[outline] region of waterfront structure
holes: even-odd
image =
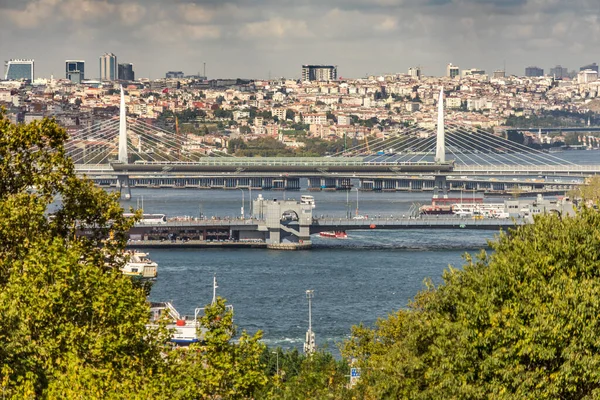
[[[525,76],[528,77],[540,77],[544,76],[544,71],[543,69],[536,66],[530,66],[525,69]]]
[[[100,57],[100,81],[115,81],[118,77],[118,70],[117,57],[112,53],[107,53]]]
[[[85,61],[81,60],[66,60],[65,64],[65,78],[70,80],[72,82],[78,84],[82,82],[85,78]]]
[[[135,74],[133,70],[133,64],[129,63],[119,63],[118,66],[118,78],[119,80],[130,81],[134,81],[135,79]]]
[[[337,79],[337,66],[329,65],[302,65],[302,81],[332,81]]]
[[[11,59],[5,63],[5,74],[4,79],[18,81],[18,80],[33,81],[34,79],[34,59]]]
[[[599,67],[597,63],[594,63],[580,67],[580,71],[590,70],[594,71],[598,73],[599,71]]]
[[[184,73],[181,71],[169,71],[165,74],[165,78],[168,79],[183,79],[184,77]]]
[[[447,66],[446,71],[446,76],[451,78],[453,79],[460,76],[460,72],[459,67],[454,65],[451,63],[450,62]]]
[[[421,68],[419,67],[412,67],[408,69],[408,75],[416,79],[419,79],[421,76]]]

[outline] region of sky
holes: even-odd
[[[204,62],[208,78],[300,78],[302,64],[338,65],[338,76],[352,78],[389,73],[406,73],[409,67],[420,66],[426,76],[444,75],[448,62],[463,68],[482,68],[489,73],[506,65],[506,73],[523,75],[525,66],[536,65],[547,71],[557,63],[572,70],[593,62],[599,62],[600,26],[600,0],[0,0],[0,59],[33,58],[36,64],[36,77],[64,76],[65,59],[81,59],[86,61],[86,78],[97,78],[99,74],[99,57],[108,51],[116,54],[119,62],[133,62],[137,78],[161,78],[168,70],[180,70],[187,74],[202,73]]]

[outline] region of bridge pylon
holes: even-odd
[[[440,91],[438,102],[438,112],[437,135],[436,146],[435,163],[445,163],[445,130],[444,111],[443,86]]]
[[[128,163],[127,137],[127,135],[126,109],[124,91],[121,84],[120,91],[121,95],[120,104],[119,132],[118,155],[118,161],[124,164]]]

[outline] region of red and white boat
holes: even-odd
[[[320,232],[320,236],[323,237],[328,238],[343,239],[347,239],[348,237],[347,233],[344,231],[327,231],[323,232]]]

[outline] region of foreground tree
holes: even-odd
[[[358,358],[357,365],[362,368],[362,376],[357,389],[361,397],[369,399],[392,398],[534,398],[538,399],[573,398],[594,398],[600,396],[600,256],[600,213],[584,208],[576,217],[543,216],[535,219],[535,224],[520,227],[508,235],[502,235],[492,245],[493,255],[482,253],[475,260],[468,256],[463,271],[451,268],[443,275],[444,283],[436,288],[430,282],[408,308],[379,321],[375,329],[357,327],[353,329],[352,339],[345,344],[344,355]]]
[[[205,323],[207,344],[196,352],[185,353],[166,347],[167,333],[165,329],[147,330],[149,311],[144,288],[123,276],[119,269],[127,231],[134,221],[124,217],[116,195],[107,193],[75,175],[74,166],[65,153],[66,133],[52,121],[46,120],[25,125],[15,125],[8,122],[0,111],[0,393],[3,399],[64,398],[104,399],[109,398],[145,399],[150,398],[244,398],[265,383],[260,363],[256,362],[262,351],[258,335],[252,338],[243,334],[238,345],[230,341],[235,332],[229,316],[221,311],[222,301],[208,310]],[[82,226],[93,233],[84,238],[77,233]],[[192,382],[188,376],[201,377],[201,382]]]

